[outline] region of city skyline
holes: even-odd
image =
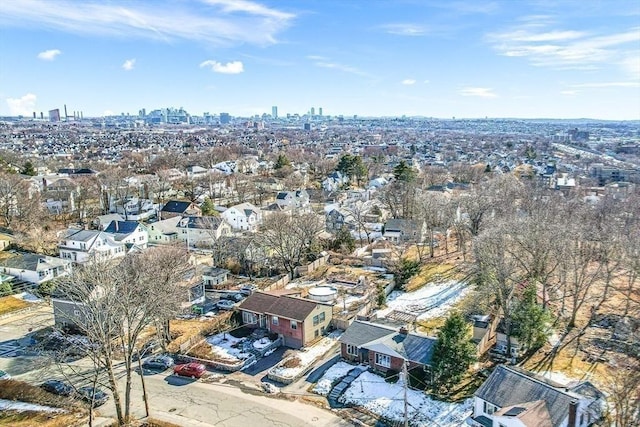
[[[227,112],[236,117],[269,114],[276,105],[278,114],[303,113],[322,106],[326,115],[459,117],[640,119],[640,6],[631,1],[594,2],[498,1],[373,1],[369,2],[209,0],[177,2],[86,2],[27,0],[0,2],[0,116],[38,113],[68,105],[71,110],[83,112],[85,117],[125,113],[136,114],[142,108],[183,107],[192,114]]]

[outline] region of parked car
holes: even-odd
[[[200,363],[192,362],[191,363],[176,365],[174,368],[174,374],[181,376],[196,378],[201,378],[206,371],[206,366]]]
[[[6,380],[11,379],[11,376],[9,374],[2,370],[0,370],[0,380]]]
[[[248,296],[257,291],[258,289],[258,287],[256,285],[252,284],[246,284],[242,286],[239,291],[240,293],[246,296]]]
[[[93,408],[98,407],[104,404],[108,401],[108,395],[103,391],[97,388],[90,386],[86,386],[84,387],[80,387],[77,392],[81,399],[90,404],[93,400]]]
[[[216,307],[220,310],[233,310],[234,308],[234,302],[230,300],[224,299],[222,299],[216,303]]]
[[[74,388],[69,384],[63,381],[54,379],[50,379],[42,383],[40,386],[42,389],[50,393],[62,396],[71,396],[74,392]]]
[[[245,297],[246,296],[239,292],[237,293],[230,293],[222,294],[220,298],[223,299],[230,300],[235,302],[239,302],[245,298]]]
[[[163,355],[156,355],[158,356],[153,356],[146,359],[142,364],[143,368],[150,369],[166,370],[167,369],[174,365],[174,361],[171,357]]]

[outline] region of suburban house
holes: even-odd
[[[474,404],[473,413],[467,422],[473,427],[586,427],[592,425],[601,419],[605,403],[604,395],[589,382],[583,381],[563,385],[547,380],[532,373],[513,367],[498,365],[487,379],[474,394]]]
[[[477,346],[477,355],[479,356],[483,354],[491,348],[495,344],[496,340],[497,318],[491,315],[476,315],[471,318],[473,329],[472,342]]]
[[[278,296],[263,292],[255,292],[246,298],[238,307],[242,315],[243,324],[253,327],[266,329],[283,337],[284,345],[293,348],[301,348],[320,338],[331,323],[333,310],[332,305],[306,299],[286,295]]]
[[[104,228],[108,226],[113,221],[124,221],[124,217],[118,213],[112,213],[98,216],[93,220],[92,225],[99,230],[104,230]]]
[[[187,177],[191,179],[196,178],[198,178],[206,176],[209,172],[209,170],[200,166],[196,165],[190,165],[186,167],[186,171]]]
[[[206,289],[214,289],[219,288],[225,286],[228,279],[229,270],[221,268],[213,267],[206,267],[202,272],[202,280]]]
[[[241,203],[225,210],[221,213],[221,217],[229,223],[234,230],[245,231],[255,231],[262,218],[261,211],[257,207],[250,203]]]
[[[113,237],[103,231],[74,229],[68,229],[65,233],[63,238],[58,245],[60,254],[60,258],[70,260],[75,263],[84,263],[93,259],[104,260],[116,259],[125,256],[126,252],[126,248],[124,243],[115,241]]]
[[[277,193],[276,198],[276,203],[280,208],[285,209],[290,208],[304,208],[308,206],[310,200],[309,195],[306,190],[302,189],[303,190],[289,191],[281,191]]]
[[[75,197],[78,191],[78,184],[69,178],[60,177],[59,179],[51,180],[43,179],[43,186],[41,196],[45,203],[49,212],[55,214],[60,214],[66,212],[73,212],[75,209]]]
[[[188,201],[183,201],[171,200],[164,205],[160,211],[160,219],[166,219],[178,216],[193,215],[200,215],[200,208],[196,205]]]
[[[325,227],[326,231],[331,233],[335,233],[342,229],[343,226],[347,226],[348,229],[353,229],[349,222],[350,216],[349,214],[339,209],[334,208],[327,213],[325,217]]]
[[[230,225],[222,218],[218,216],[209,216],[205,217],[197,216],[185,216],[180,219],[176,225],[176,229],[178,233],[178,240],[186,242],[188,248],[205,248],[210,247],[221,237],[230,235],[232,231]]]
[[[422,242],[426,233],[425,225],[424,222],[421,224],[414,220],[402,219],[390,219],[385,223],[384,228],[383,237],[389,241],[396,243],[418,242]]]
[[[112,236],[115,241],[124,243],[133,246],[137,246],[143,249],[146,248],[149,238],[146,228],[137,221],[123,221],[113,220],[104,230],[104,232]]]
[[[392,370],[398,372],[402,370],[404,363],[408,363],[408,369],[421,368],[429,371],[434,349],[437,338],[415,333],[409,333],[406,328],[396,328],[364,321],[355,320],[346,330],[339,339],[341,346],[341,357],[348,361],[367,364],[375,371],[384,372]]]
[[[0,260],[0,271],[14,277],[20,281],[27,282],[38,285],[42,283],[58,277],[70,274],[72,269],[70,260],[62,259],[38,254],[28,253],[16,253],[13,256]]]
[[[148,224],[146,228],[148,235],[148,242],[151,244],[170,244],[178,242],[178,231],[177,224],[183,217],[177,216]]]

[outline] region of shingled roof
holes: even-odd
[[[238,309],[258,313],[262,313],[298,321],[302,322],[314,311],[317,306],[323,304],[315,301],[286,295],[279,296],[273,295],[263,292],[255,292],[249,296],[239,305]]]
[[[543,400],[551,420],[551,426],[559,427],[568,414],[569,404],[576,398],[545,383],[513,369],[500,365],[492,373],[476,392],[474,396],[502,408],[517,406],[522,406],[528,403]]]
[[[189,201],[181,201],[171,200],[166,203],[163,207],[161,211],[164,212],[181,213],[185,213],[191,204]]]

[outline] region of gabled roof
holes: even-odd
[[[498,416],[510,418],[518,418],[526,427],[552,427],[552,421],[546,404],[544,400],[536,400],[538,401],[529,402],[502,408],[494,413],[494,416]]]
[[[124,221],[112,220],[109,224],[104,230],[106,232],[116,234],[130,234],[136,231],[140,224],[136,221]]]
[[[63,238],[75,241],[87,242],[97,237],[101,232],[95,230],[73,229],[67,229]]]
[[[575,397],[552,386],[506,366],[499,365],[473,395],[479,398],[497,406],[503,408],[514,406],[521,406],[528,403],[543,400],[549,413],[551,421],[551,426],[556,427],[560,425],[567,416],[570,403]]]
[[[425,365],[430,364],[437,339],[433,337],[409,333],[401,333],[396,329],[385,326],[359,321],[354,321],[341,337],[340,341],[380,353],[418,363]]]
[[[252,294],[248,297],[239,305],[239,309],[259,313],[269,314],[275,316],[294,320],[302,322],[313,312],[318,305],[323,305],[325,304],[310,300],[286,295],[278,296],[259,291]]]
[[[223,221],[222,217],[216,216],[207,216],[203,217],[197,216],[185,216],[178,222],[177,227],[184,228],[196,229],[209,230],[213,230],[217,229]]]
[[[59,258],[51,257],[43,255],[30,253],[20,253],[8,258],[0,261],[0,267],[25,270],[30,271],[39,271],[66,265],[70,264],[70,261]]]
[[[354,345],[358,347],[370,342],[392,334],[396,332],[396,329],[387,326],[374,324],[372,323],[356,320],[351,324],[341,336],[339,340],[341,342]]]
[[[184,213],[190,206],[192,202],[186,201],[181,201],[171,200],[164,205],[161,211],[164,212],[180,213]]]
[[[416,221],[405,219],[389,219],[385,224],[385,232],[392,231],[412,231],[418,229],[418,225]]]

